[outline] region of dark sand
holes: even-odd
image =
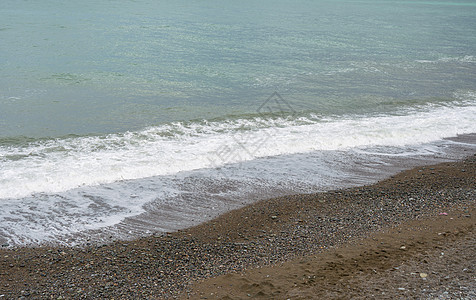
[[[298,195],[267,200],[227,213],[216,219],[192,228],[163,236],[153,236],[129,242],[119,241],[108,245],[83,248],[21,248],[0,250],[0,299],[37,298],[106,298],[123,299],[180,297],[237,299],[255,297],[282,299],[335,298],[408,298],[475,299],[476,280],[474,267],[476,263],[474,230],[476,207],[476,155],[465,160],[418,168],[406,171],[374,185],[311,195]]]
[[[300,257],[284,263],[269,267],[256,268],[241,272],[224,275],[197,283],[188,297],[195,299],[244,299],[249,298],[276,299],[432,299],[476,299],[476,235],[474,231],[476,209],[469,212],[463,211],[454,211],[446,215],[429,217],[423,220],[409,221],[397,227],[375,233],[368,238],[347,243],[341,246],[313,255]]]

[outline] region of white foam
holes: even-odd
[[[57,193],[85,185],[90,186],[119,181],[125,179],[136,179],[159,175],[170,175],[183,171],[222,166],[226,164],[250,160],[262,157],[309,152],[319,150],[339,150],[365,146],[394,146],[417,145],[463,134],[476,132],[476,105],[471,93],[459,95],[466,100],[453,103],[447,106],[428,106],[398,115],[388,116],[352,116],[321,119],[311,115],[297,119],[282,119],[267,120],[260,118],[215,122],[175,123],[146,129],[141,131],[90,137],[80,137],[37,142],[21,147],[0,147],[0,198],[15,198],[24,197],[36,193]]]
[[[416,60],[416,62],[421,63],[429,63],[433,64],[443,62],[445,63],[450,62],[469,63],[476,63],[476,57],[475,57],[471,55],[464,55],[466,56],[454,57],[444,57],[434,60]]]

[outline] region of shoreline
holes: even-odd
[[[70,247],[108,244],[115,241],[131,241],[142,237],[189,228],[211,220],[227,212],[262,200],[294,194],[309,194],[372,184],[413,167],[459,160],[471,153],[476,146],[476,134],[469,134],[421,145],[416,148],[366,148],[341,151],[327,151],[263,158],[215,169],[203,169],[167,176],[121,181],[111,185],[89,186],[68,192],[22,199],[6,199],[4,204],[3,221],[0,237],[0,245],[10,247]],[[128,210],[132,214],[120,216],[120,212]],[[35,202],[35,211],[28,208]],[[74,207],[81,210],[75,212]]]
[[[50,296],[68,298],[109,297],[120,298],[143,297],[149,298],[186,297],[191,283],[207,278],[280,263],[304,256],[317,254],[358,239],[364,238],[382,229],[393,227],[408,221],[433,217],[443,212],[457,211],[468,212],[474,208],[476,195],[475,187],[476,159],[474,154],[462,161],[415,168],[398,174],[372,185],[306,195],[296,195],[264,200],[224,214],[215,219],[187,229],[163,235],[152,236],[131,241],[118,241],[105,245],[80,248],[58,247],[0,249],[0,294],[7,299],[22,297],[46,298]]]

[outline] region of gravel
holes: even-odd
[[[423,218],[454,209],[465,210],[475,204],[476,155],[463,161],[446,163],[406,171],[374,185],[307,195],[296,195],[261,201],[243,208],[229,212],[211,221],[189,229],[163,235],[152,236],[128,242],[118,241],[105,245],[76,248],[49,247],[29,248],[0,248],[0,299],[37,298],[68,299],[115,298],[143,298],[154,299],[186,297],[190,284],[202,279],[286,261],[298,257],[321,252],[357,238],[362,238],[380,229],[397,225],[406,220]]]

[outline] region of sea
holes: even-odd
[[[241,0],[106,0],[102,1],[28,0],[0,0],[0,244],[4,247],[51,245],[78,246],[130,239],[183,229],[211,219],[225,212],[263,199],[291,194],[310,193],[374,183],[412,166],[457,160],[476,153],[476,0]]]

